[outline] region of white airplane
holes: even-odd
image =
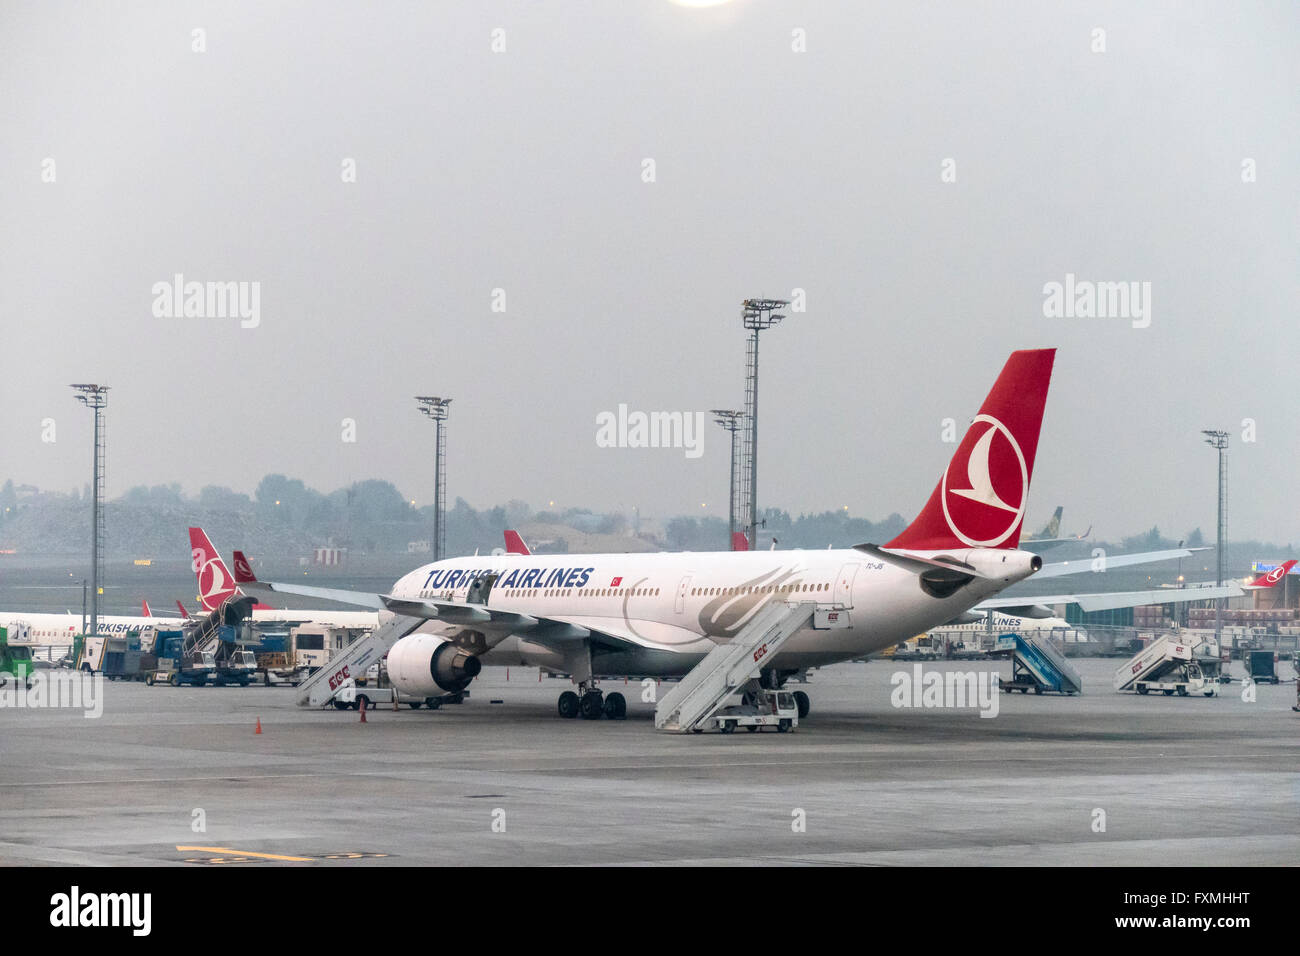
[[[560,695],[561,716],[622,717],[627,704],[620,693],[603,696],[597,682],[603,677],[678,677],[687,673],[717,644],[727,642],[771,602],[814,602],[824,614],[790,637],[760,675],[767,686],[779,686],[798,671],[862,657],[981,608],[997,593],[1043,569],[1040,556],[1018,549],[1055,349],[1013,352],[919,516],[893,541],[838,550],[566,555],[506,555],[448,559],[424,565],[399,578],[387,595],[258,581],[237,573],[237,582],[247,591],[290,593],[394,612],[406,619],[446,623],[443,633],[418,633],[400,638],[387,655],[390,678],[401,691],[419,697],[463,691],[485,664],[530,665],[569,675],[578,688]],[[1180,556],[1190,552],[1170,551],[1111,558],[1110,567]],[[1034,608],[1035,598],[1011,598],[1007,606]],[[800,717],[807,713],[808,699],[800,694]],[[1074,562],[1074,570],[1089,570],[1086,562]]]

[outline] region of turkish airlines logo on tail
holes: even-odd
[[[213,610],[220,606],[222,602],[236,592],[236,588],[219,556],[211,553],[202,548],[196,547],[192,549],[192,569],[197,576],[200,600],[206,610]]]
[[[964,442],[945,471],[941,487],[941,498],[944,516],[950,531],[960,540],[971,547],[996,547],[1008,539],[1020,525],[1026,510],[1029,481],[1028,467],[1019,444],[1009,429],[1000,421],[992,416],[981,414],[975,418]],[[980,431],[980,423],[989,426]]]
[[[246,560],[242,556],[235,559],[235,569],[238,576],[249,578],[253,577],[251,568]]]

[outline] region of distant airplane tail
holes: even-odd
[[[748,537],[742,532],[735,532],[732,534],[731,549],[733,552],[738,551],[750,551]]]
[[[1063,510],[1063,506],[1057,506],[1052,517],[1036,537],[1041,538],[1054,538],[1059,534]]]
[[[943,550],[970,547],[1016,549],[1019,544],[1039,437],[1056,349],[1013,351],[919,516],[885,547],[915,550]]]
[[[147,599],[142,599],[142,616],[147,617],[152,617],[151,609],[149,605]]]
[[[190,617],[189,613],[181,601],[177,600],[176,604],[183,618],[187,619],[191,618]]]
[[[530,555],[531,552],[519,534],[513,530],[508,529],[504,531],[504,536],[507,554],[524,555]]]
[[[237,584],[256,583],[257,580],[251,568],[251,564],[247,559],[242,551],[236,549],[233,553],[233,557],[235,580]]]
[[[1272,569],[1251,582],[1247,587],[1254,588],[1271,588],[1284,578],[1297,563],[1297,559],[1291,559]]]

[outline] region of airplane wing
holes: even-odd
[[[1239,596],[1244,592],[1236,584],[1221,587],[1172,589],[1168,588],[1139,591],[1083,593],[1048,595],[1001,596],[980,602],[973,610],[1006,609],[1023,609],[1029,615],[1035,609],[1057,604],[1078,604],[1084,612],[1156,604],[1177,603]],[[1094,572],[1092,567],[1095,559],[1083,558],[1044,565],[1034,578],[1053,577],[1086,573],[1099,573],[1116,568],[1188,557],[1207,548],[1196,548],[1134,553],[1104,557],[1104,567]]]
[[[1204,548],[1176,549],[1115,555],[1107,555],[1102,558],[1083,558],[1046,564],[1033,577],[1037,579],[1081,573],[1091,572],[1094,561],[1103,561],[1103,567],[1094,573],[1100,573],[1115,568],[1189,557],[1195,552],[1210,549]]]
[[[1169,588],[1141,591],[1035,596],[1001,597],[989,599],[975,606],[974,610],[1025,608],[1076,603],[1084,612],[1157,604],[1162,604],[1236,597],[1244,593],[1241,587],[1234,585],[1219,587],[1173,589]]]
[[[437,621],[451,625],[468,626],[476,630],[503,636],[517,634],[542,643],[557,643],[588,638],[615,646],[632,646],[666,649],[663,644],[618,627],[609,619],[601,619],[597,626],[575,617],[540,617],[473,604],[431,599],[410,599],[375,593],[253,580],[240,583],[245,590],[291,594],[378,610],[387,610],[399,615]]]

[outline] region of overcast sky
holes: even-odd
[[[1300,542],[1300,515],[1292,505],[1300,445],[1295,415],[1300,264],[1300,20],[1294,3],[923,4],[737,2],[701,11],[658,0],[598,3],[5,3],[0,6],[0,398],[0,477],[66,491],[89,480],[90,415],[74,403],[68,382],[108,382],[108,494],[139,484],[225,485],[250,493],[265,472],[285,472],[327,492],[360,478],[387,478],[422,505],[431,498],[432,427],[415,412],[414,394],[450,395],[449,493],[480,507],[508,500],[726,516],[727,436],[708,420],[700,458],[680,450],[598,448],[595,416],[619,408],[692,412],[743,405],[742,298],[806,292],[806,308],[763,337],[759,502],[797,511],[844,507],[870,518],[919,510],[954,448],[942,442],[941,420],[971,418],[1011,349],[1060,347],[1026,522],[1036,528],[1062,503],[1066,530],[1118,536],[1156,523],[1170,535],[1214,527],[1214,452],[1199,442],[1202,427],[1231,431],[1229,535]],[[260,320],[156,316],[154,285],[180,273],[186,280],[260,283]],[[1045,317],[1044,285],[1078,280],[1150,282],[1150,320]],[[356,442],[344,442],[344,419],[356,420]],[[1243,442],[1243,419],[1255,420],[1255,442]]]

